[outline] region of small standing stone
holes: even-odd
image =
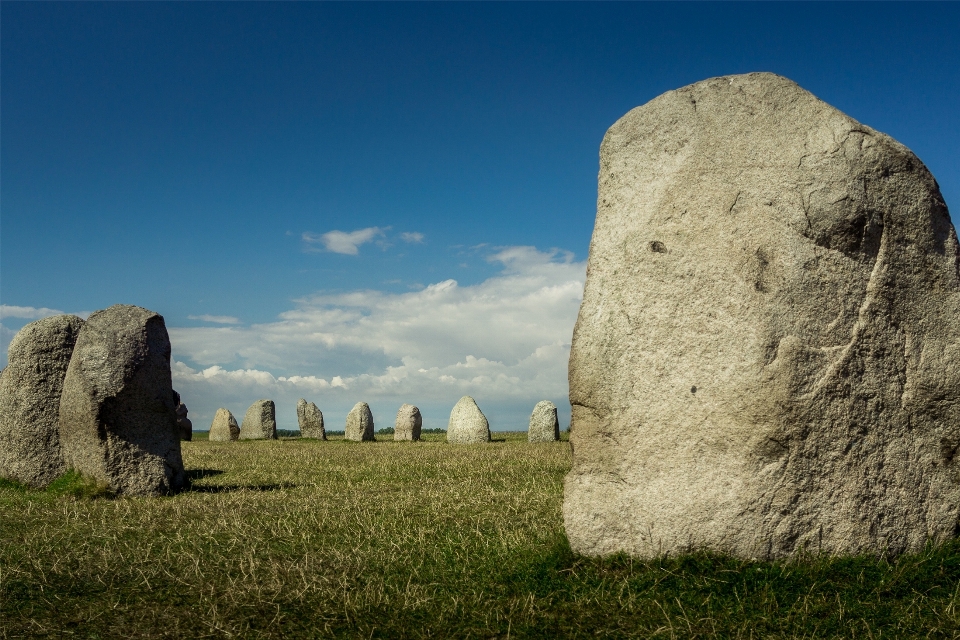
[[[271,400],[264,399],[254,402],[248,409],[243,419],[238,439],[249,439],[253,440],[268,439],[277,439],[275,415],[275,403]]]
[[[30,322],[18,332],[9,345],[8,365],[0,374],[0,476],[36,487],[44,487],[65,471],[61,450],[59,432],[59,406],[65,376],[83,320],[73,315],[60,315]]]
[[[551,442],[559,440],[559,423],[557,415],[557,407],[550,401],[545,400],[537,403],[533,410],[529,421],[528,436],[528,442]]]
[[[368,404],[364,402],[358,402],[349,413],[346,420],[345,433],[344,439],[354,441],[374,441],[374,423],[372,413]]]
[[[420,441],[422,422],[422,417],[420,411],[416,406],[409,404],[403,404],[400,408],[397,415],[395,425],[394,440],[399,441]]]
[[[450,416],[447,432],[447,440],[451,443],[474,443],[489,442],[491,439],[488,421],[471,396],[464,396],[455,405]]]
[[[322,412],[318,408],[315,403],[307,401],[301,398],[298,402],[297,407],[298,422],[302,438],[310,438],[326,440],[325,430]]]
[[[192,422],[187,418],[188,410],[186,406],[182,401],[178,392],[174,391],[175,399],[177,403],[176,414],[178,431],[182,441],[192,441]]]
[[[209,441],[234,441],[239,438],[240,428],[235,418],[230,411],[225,408],[219,408],[216,413],[210,428],[209,437]]]

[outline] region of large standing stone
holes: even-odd
[[[368,404],[364,402],[358,402],[348,414],[346,420],[344,439],[354,441],[374,441],[374,423],[372,413]]]
[[[29,323],[15,335],[8,348],[8,365],[0,374],[0,476],[36,487],[44,487],[65,471],[61,450],[59,432],[59,408],[64,379],[83,320],[73,315],[58,315]]]
[[[242,421],[239,436],[240,440],[249,439],[253,440],[270,439],[277,439],[275,413],[275,405],[273,401],[268,399],[263,399],[255,402],[249,407]]]
[[[299,399],[297,406],[298,421],[301,434],[301,437],[327,440],[326,436],[322,412],[318,408],[315,403],[309,403],[304,399]]]
[[[665,94],[628,113],[608,130],[601,147],[597,219],[591,243],[584,296],[573,338],[569,369],[574,465],[565,482],[564,522],[573,550],[594,555],[623,551],[644,556],[708,548],[745,557],[779,558],[805,548],[832,554],[901,553],[956,535],[960,495],[960,249],[945,204],[932,175],[908,148],[834,109],[787,79],[763,73],[711,79]]]
[[[456,404],[451,412],[448,424],[447,435],[447,441],[451,443],[472,443],[489,442],[491,439],[488,421],[471,396],[464,396]]]
[[[419,441],[421,436],[422,418],[420,411],[416,406],[408,404],[403,404],[398,411],[395,422],[394,441]]]
[[[528,442],[551,442],[559,440],[559,423],[557,413],[557,408],[551,401],[545,400],[537,403],[534,408],[530,417],[528,431]]]
[[[170,343],[162,316],[141,307],[126,305],[116,305],[91,315],[80,331],[66,375],[60,404],[59,429],[64,460],[67,467],[107,484],[120,495],[152,495],[169,493],[183,487],[185,479],[175,412],[176,404],[171,382]]]
[[[209,436],[209,441],[219,441],[223,442],[230,441],[234,441],[239,438],[240,428],[235,418],[230,411],[225,408],[218,408],[211,425]]]

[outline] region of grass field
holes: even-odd
[[[873,558],[835,559],[811,557],[784,563],[747,562],[705,554],[643,562],[623,557],[593,559],[574,556],[567,545],[561,523],[562,478],[571,464],[568,444],[527,444],[524,434],[495,434],[506,440],[487,445],[451,446],[432,433],[424,443],[283,440],[271,442],[214,443],[200,439],[182,446],[193,489],[170,498],[115,500],[71,477],[44,493],[0,484],[0,637],[193,637],[520,638],[536,637],[667,638],[960,638],[960,545],[953,543],[893,562]]]

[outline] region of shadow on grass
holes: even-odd
[[[192,469],[186,471],[186,476],[190,481],[220,475],[224,473],[222,470],[210,469]]]
[[[298,485],[291,483],[281,483],[277,484],[241,485],[192,485],[185,489],[184,492],[218,494],[244,491],[259,492],[263,492],[297,488]]]

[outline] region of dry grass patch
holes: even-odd
[[[637,637],[959,637],[958,588],[960,581],[960,549],[951,545],[893,563],[867,558],[848,560],[811,559],[790,563],[747,563],[706,554],[644,563],[620,557],[602,560],[577,558],[567,548],[561,520],[562,479],[571,461],[567,444],[527,444],[524,434],[508,434],[505,443],[454,447],[432,434],[422,443],[283,440],[272,442],[184,443],[184,457],[194,485],[191,491],[161,499],[111,499],[91,491],[34,492],[11,484],[0,485],[0,637],[46,636],[115,637]]]

